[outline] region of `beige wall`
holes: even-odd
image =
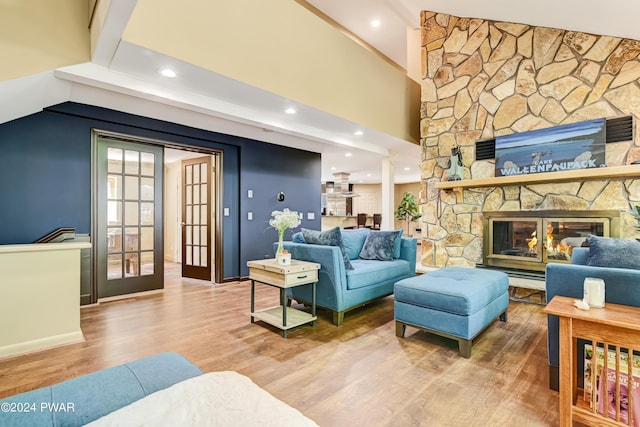
[[[382,212],[381,184],[353,184],[353,191],[361,196],[353,198],[353,214],[362,213],[362,212],[370,214]],[[394,205],[393,210],[395,211],[402,198],[403,192],[408,191],[413,194],[418,198],[420,190],[420,183],[408,183],[404,184],[394,184]],[[410,224],[410,234],[416,235],[415,229],[420,226],[420,222],[418,221]],[[404,226],[403,222],[394,219],[394,230],[402,229]],[[369,206],[373,206],[373,208],[368,209]]]
[[[0,245],[0,269],[2,276],[0,287],[0,358],[70,343],[82,341],[83,335],[80,326],[80,251],[91,247],[90,243],[67,242],[61,243],[14,245]]]
[[[139,45],[238,80],[346,119],[407,140],[418,141],[419,99],[420,85],[376,55],[366,50],[342,33],[294,1],[288,0],[255,1],[249,0],[220,1],[200,0],[139,0],[123,37],[125,41]]]
[[[3,2],[0,15],[0,55],[3,59],[0,69],[0,81],[10,80],[69,65],[90,61],[90,45],[88,23],[88,0],[21,0],[19,1]]]
[[[416,197],[418,201],[421,185],[420,187],[420,183],[408,183],[404,184],[394,184],[394,213],[402,199],[404,192],[408,192],[412,194]],[[420,228],[420,220],[409,223],[409,234],[413,236],[413,237],[417,237],[416,228]],[[396,219],[394,219],[394,229],[404,229],[404,222]]]

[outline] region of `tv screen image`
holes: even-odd
[[[496,137],[495,176],[506,176],[602,167],[606,166],[605,160],[606,122],[604,118],[586,121],[519,133]]]

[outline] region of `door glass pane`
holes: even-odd
[[[199,232],[200,227],[198,226],[194,226],[193,229],[193,244],[195,245],[199,245],[200,243],[200,230]]]
[[[148,200],[150,201],[154,200],[154,178],[142,178],[141,183],[140,200]]]
[[[117,279],[122,278],[122,254],[107,255],[107,279]]]
[[[155,156],[153,153],[141,152],[141,175],[152,176],[154,175],[155,160]]]
[[[208,186],[205,184],[201,184],[200,189],[201,189],[200,202],[200,203],[205,204],[207,203],[207,198],[208,200],[207,194],[207,190]]]
[[[194,247],[193,256],[193,261],[192,265],[198,266],[200,263],[200,251],[197,249],[200,247],[196,246]]]
[[[116,148],[111,147],[107,149],[107,171],[110,173],[122,173],[122,169],[123,161],[122,163],[123,150]]]
[[[125,150],[125,173],[128,174],[139,175],[139,152],[135,151]]]
[[[185,189],[185,203],[188,205],[192,204],[192,185],[187,185]]]
[[[139,202],[125,202],[125,225],[139,225],[139,219],[138,215],[139,209],[138,210]]]
[[[141,239],[140,250],[153,250],[154,246],[154,231],[153,227],[141,227]]]
[[[139,178],[136,176],[125,176],[125,199],[132,200],[139,200],[139,195],[138,191],[139,187]]]
[[[139,257],[138,253],[130,253],[125,255],[125,277],[139,276]]]
[[[125,230],[125,252],[135,251],[139,251],[139,233],[137,227],[126,227]]]
[[[193,224],[197,224],[201,223],[199,221],[200,214],[199,216],[200,211],[197,206],[193,206]]]
[[[154,223],[154,203],[141,203],[141,225],[153,225]]]
[[[207,266],[207,247],[205,246],[201,246],[203,247],[200,247],[201,252],[200,259],[200,266],[205,267]]]
[[[185,169],[185,180],[186,184],[192,184],[193,182],[192,178],[193,174],[193,169],[192,165],[187,165]]]
[[[200,218],[201,224],[205,225],[208,223],[207,212],[206,214],[207,208],[207,206],[205,205],[201,205],[200,208]]]
[[[192,265],[192,246],[188,245],[185,246],[186,264],[188,265]]]
[[[201,228],[200,226],[200,240],[202,245],[207,245],[207,235],[206,230],[207,232],[207,228],[206,226],[202,226]]]
[[[140,275],[154,275],[154,254],[153,250],[148,252],[143,252],[140,254],[141,264],[141,270]]]
[[[193,169],[193,173],[194,177],[193,176],[193,181],[195,184],[200,183],[200,168],[197,166],[199,165],[194,165]]]
[[[205,163],[201,163],[200,165],[201,169],[200,182],[202,183],[206,183],[208,174],[207,173],[207,164]]]
[[[111,227],[107,229],[107,250],[109,253],[118,252],[122,252],[122,229],[119,227]]]
[[[122,225],[122,202],[118,201],[107,201],[107,221],[108,225]]]
[[[192,224],[192,208],[191,206],[187,206],[186,209],[186,218],[185,220],[186,224]]]
[[[185,240],[188,245],[192,244],[192,227],[188,225],[185,228]]]
[[[107,179],[108,186],[107,195],[107,199],[122,199],[122,184],[121,175],[109,175]]]
[[[193,186],[193,203],[195,204],[199,204],[200,202],[200,185],[197,184]]]

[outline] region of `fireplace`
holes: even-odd
[[[536,271],[544,271],[548,262],[570,263],[573,248],[585,245],[588,234],[609,237],[618,237],[620,212],[616,211],[529,211],[525,212],[484,212],[483,255],[483,266]]]

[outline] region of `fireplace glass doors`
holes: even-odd
[[[525,212],[510,216],[500,213],[485,213],[484,265],[539,271],[544,271],[547,262],[570,262],[573,248],[585,245],[589,234],[608,237],[612,236],[612,218],[599,211],[600,216],[572,217],[533,217],[532,214],[541,214],[542,212]]]

